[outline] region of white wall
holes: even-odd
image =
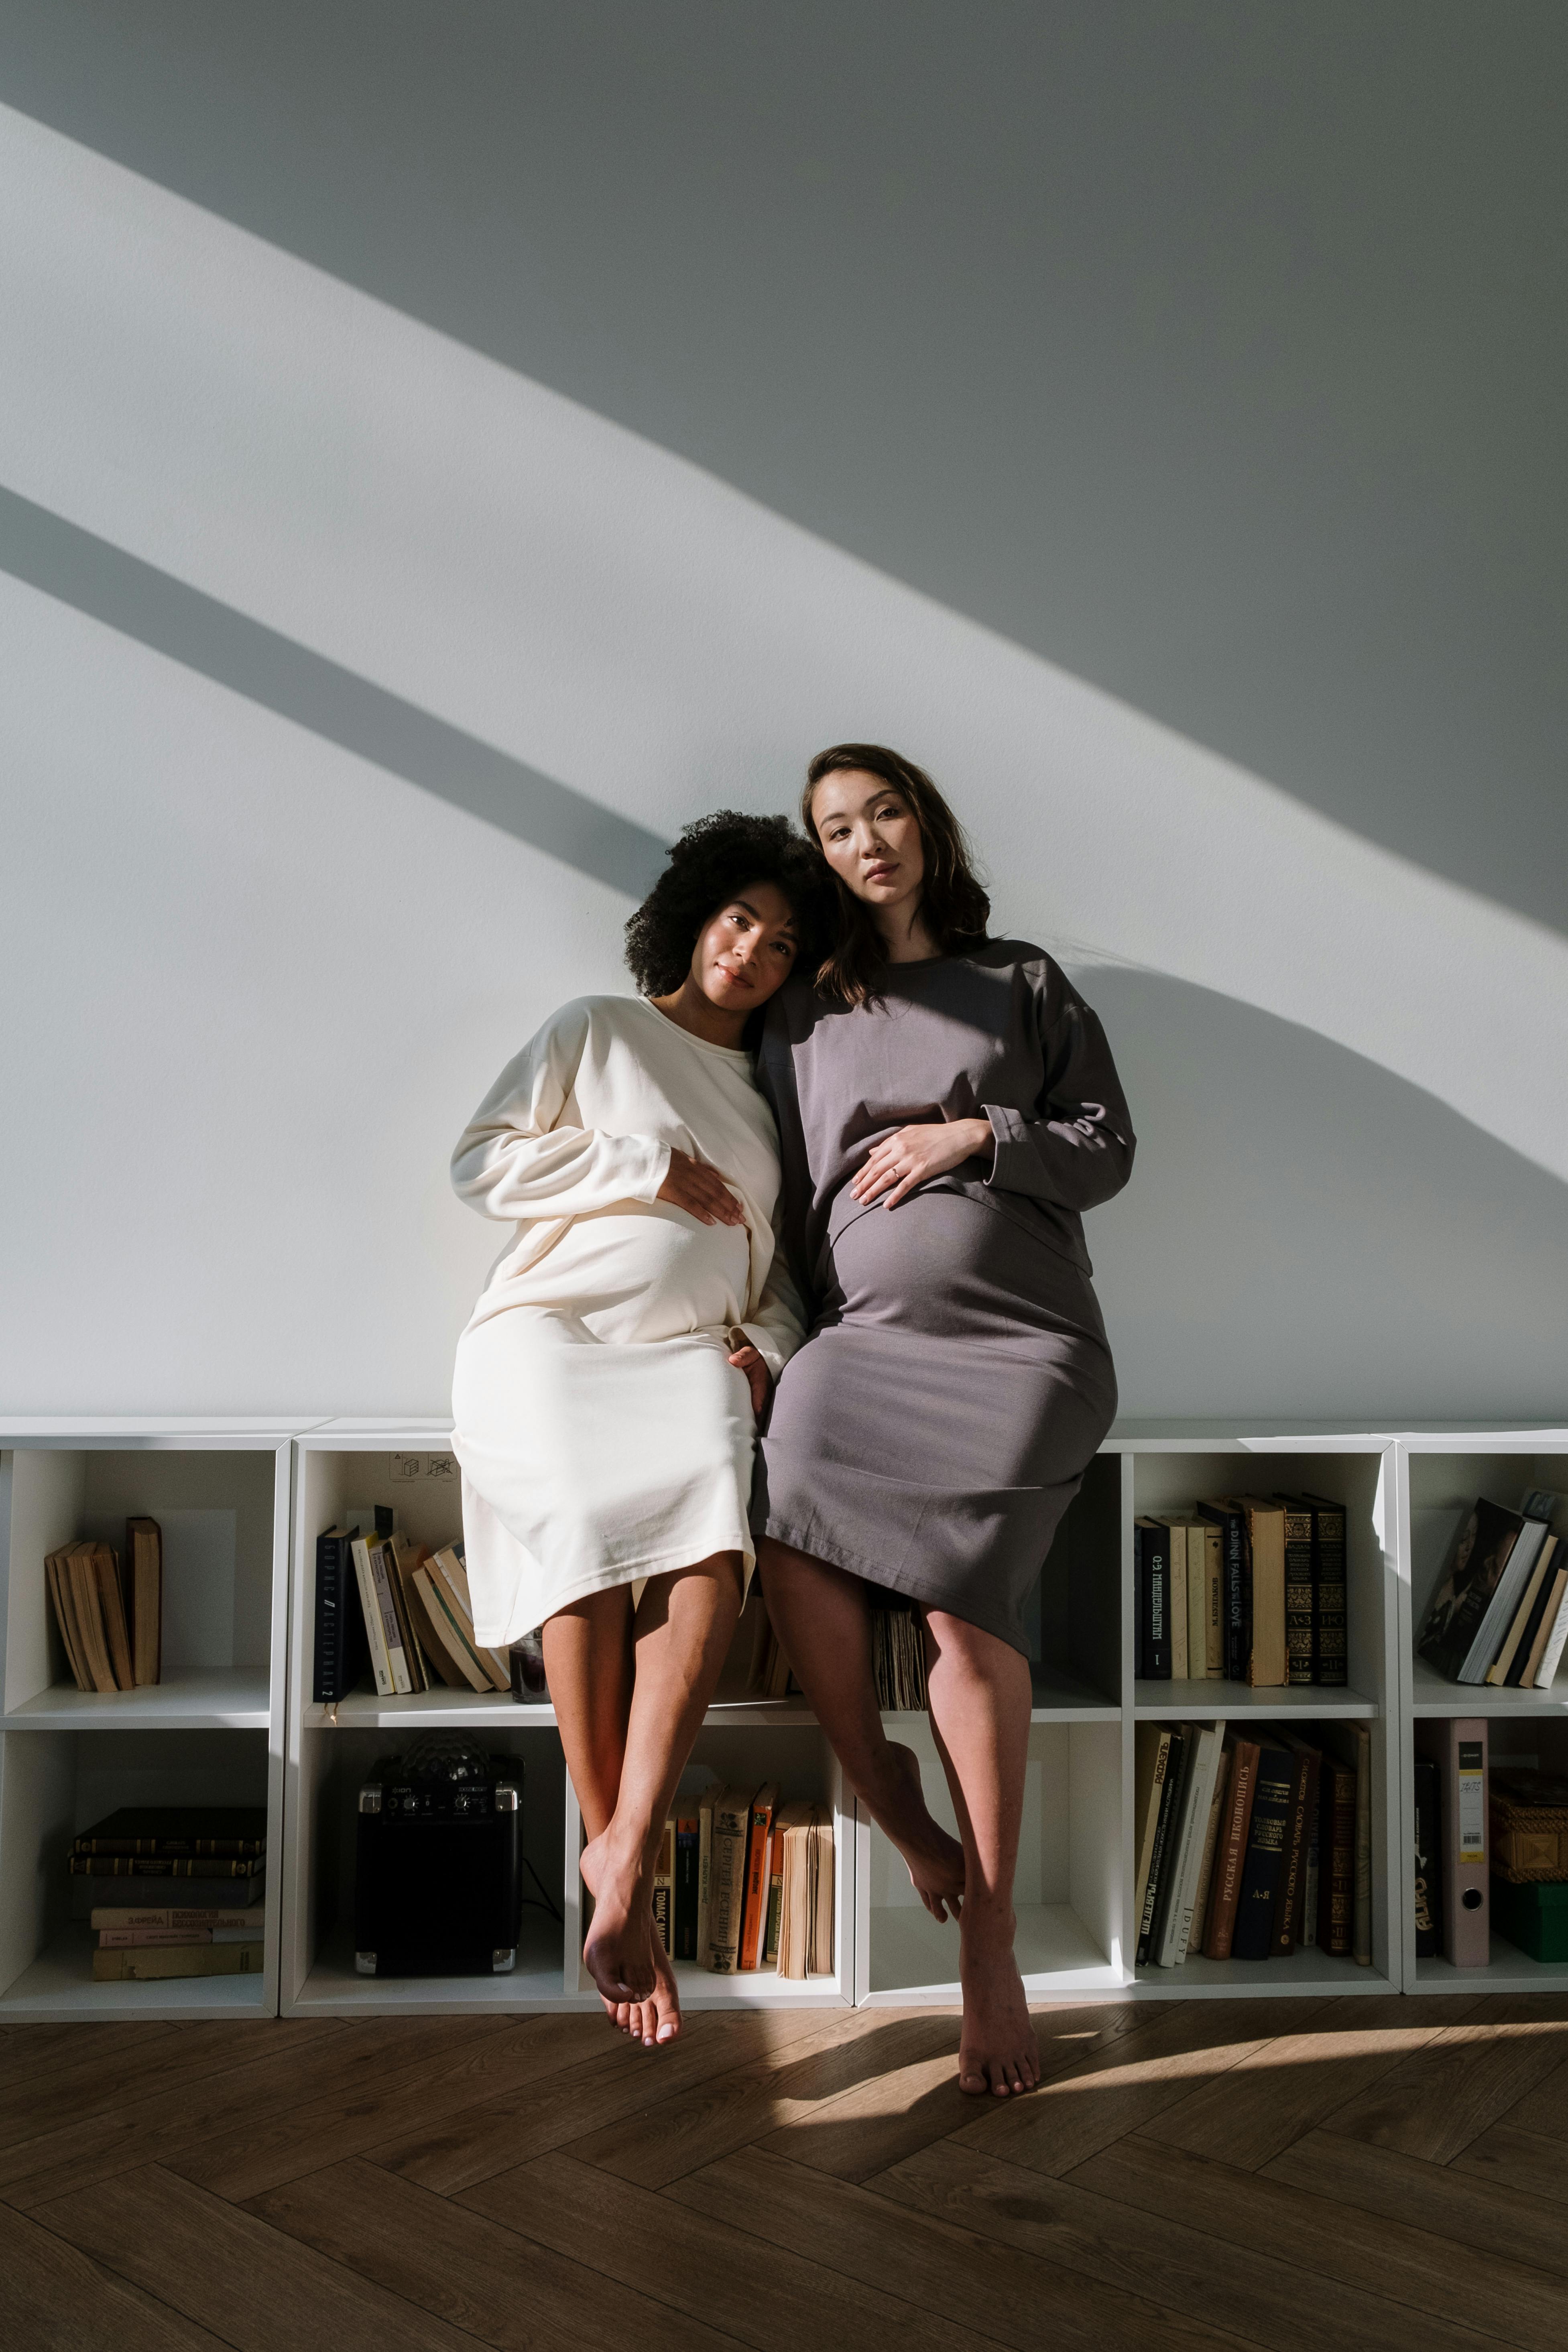
[[[852,558],[667,453],[19,115],[0,113],[0,306],[10,322],[0,388],[0,478],[79,564],[69,599],[0,572],[5,992],[0,1411],[442,1411],[452,1342],[497,1239],[455,1205],[444,1185],[450,1139],[498,1066],[555,1001],[619,981],[617,929],[628,907],[590,832],[577,866],[541,854],[529,779],[659,833],[716,802],[788,806],[804,754],[838,734],[881,734],[934,765],[984,842],[1004,922],[1058,946],[1107,1014],[1144,1142],[1134,1188],[1090,1232],[1130,1413],[1510,1414],[1563,1410],[1564,1202],[1568,947],[1548,928],[1426,870]],[[260,676],[276,638],[452,730],[406,755],[395,729],[366,759]],[[431,765],[431,743],[463,740],[500,759],[492,824]],[[182,590],[155,627],[108,599],[117,553]],[[201,616],[223,616],[230,651],[213,660]]]

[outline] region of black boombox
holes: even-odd
[[[358,1794],[354,1914],[355,1969],[361,1974],[382,1977],[489,1975],[515,1968],[522,1907],[521,1759],[489,1754],[476,1740],[457,1733],[431,1733],[416,1741],[402,1756],[383,1759]]]

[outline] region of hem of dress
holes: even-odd
[[[742,1539],[732,1544],[719,1544],[693,1553],[689,1546],[680,1546],[584,1578],[559,1593],[536,1624],[542,1624],[563,1609],[596,1591],[611,1590],[676,1568],[695,1566],[719,1550],[739,1550],[742,1559],[742,1597],[747,1592],[755,1566],[755,1540],[748,1530]],[[505,1649],[523,1638],[522,1634],[484,1631],[476,1622],[475,1637],[483,1647]]]
[[[973,1608],[956,1607],[949,1595],[937,1588],[940,1580],[888,1570],[885,1563],[862,1558],[843,1545],[825,1545],[819,1538],[810,1539],[770,1516],[762,1534],[884,1590],[891,1590],[976,1626],[1027,1657],[1031,1656],[1026,1636],[1015,1625],[977,1614]]]

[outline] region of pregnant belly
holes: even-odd
[[[696,1331],[719,1331],[743,1317],[749,1286],[751,1242],[745,1226],[703,1225],[670,1203],[656,1202],[626,1206],[577,1219],[543,1259],[516,1278],[515,1302],[552,1310],[581,1321],[595,1338],[613,1343],[660,1340]]]
[[[822,1319],[861,1325],[884,1325],[910,1333],[1022,1346],[1026,1351],[1071,1337],[1106,1347],[1103,1325],[1090,1281],[1071,1261],[1009,1217],[961,1193],[935,1190],[915,1193],[891,1211],[876,1204],[841,1226],[832,1244],[832,1276]]]

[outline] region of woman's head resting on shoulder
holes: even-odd
[[[772,997],[804,957],[808,970],[824,945],[824,886],[819,861],[783,817],[720,811],[684,828],[657,884],[626,926],[626,960],[640,992],[681,1025],[713,1043],[739,1045],[747,1020]]]
[[[991,903],[975,872],[964,831],[927,772],[884,746],[847,742],[824,751],[810,761],[801,807],[803,827],[836,885],[837,921],[835,939],[816,975],[819,988],[851,1003],[864,1003],[888,962],[923,961],[958,951],[984,939]]]

